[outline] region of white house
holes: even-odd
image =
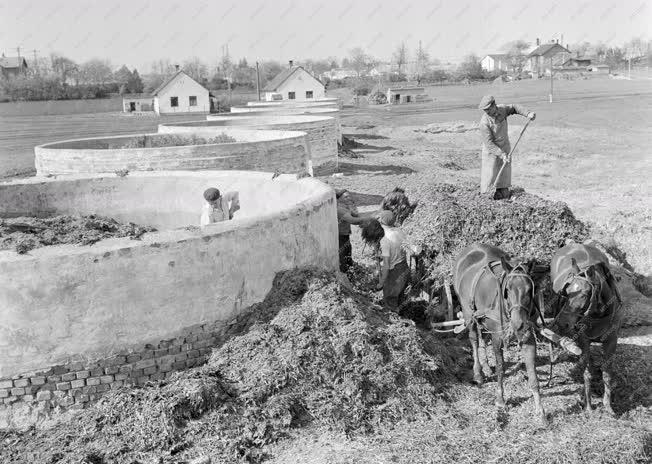
[[[263,88],[265,101],[289,100],[294,101],[306,101],[325,98],[325,85],[301,66],[294,66],[292,61],[289,61],[290,67],[279,74]]]
[[[430,100],[423,87],[411,84],[412,83],[393,83],[388,86],[386,94],[388,103],[393,104],[397,104],[421,102],[425,102]]]
[[[123,95],[123,111],[129,112],[153,111],[159,114],[186,113],[206,113],[210,112],[210,106],[209,91],[193,79],[181,69],[171,76],[150,94]]]
[[[510,66],[509,55],[505,54],[489,54],[484,57],[481,61],[481,65],[483,69],[490,72],[499,71],[508,71]]]

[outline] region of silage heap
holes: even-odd
[[[510,201],[490,199],[488,195],[480,194],[477,185],[434,184],[420,191],[420,201],[417,208],[404,224],[408,244],[420,247],[429,266],[428,272],[437,285],[443,284],[443,280],[451,278],[454,262],[464,248],[474,243],[490,244],[499,247],[513,257],[548,265],[555,251],[569,240],[581,242],[588,238],[589,228],[576,218],[566,204],[546,200],[518,189],[514,191]]]
[[[98,403],[64,424],[30,437],[24,433],[12,448],[18,461],[32,451],[51,449],[42,458],[48,460],[55,451],[66,461],[100,453],[105,462],[131,462],[135,459],[149,460],[153,458],[205,454],[231,462],[238,458],[257,462],[264,454],[264,446],[281,438],[292,428],[313,425],[351,433],[371,432],[378,427],[434,414],[444,385],[449,381],[453,360],[435,340],[422,340],[413,323],[385,313],[339,283],[333,275],[310,269],[279,274],[268,297],[231,325],[229,340],[214,352],[205,366],[177,374],[162,385],[111,392]]]

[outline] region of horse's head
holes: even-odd
[[[534,283],[530,275],[531,270],[533,263],[530,264],[529,268],[522,264],[513,266],[503,257],[501,260],[501,264],[506,274],[503,285],[503,297],[505,301],[509,315],[511,332],[514,334],[519,342],[525,341],[531,336],[530,325],[530,320],[534,310]]]
[[[572,270],[571,277],[568,283],[564,288],[563,293],[566,298],[566,304],[563,310],[558,316],[557,323],[561,329],[567,331],[573,329],[581,318],[589,315],[596,311],[598,306],[598,299],[601,287],[601,282],[595,270],[594,266],[590,266],[583,273],[579,268],[575,259],[571,259],[571,266]]]

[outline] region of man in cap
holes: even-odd
[[[227,192],[223,194],[216,188],[209,188],[205,190],[203,195],[205,200],[200,220],[201,227],[210,224],[220,222],[232,219],[235,212],[240,209],[239,200],[239,193],[236,191]]]
[[[496,191],[493,199],[500,199],[509,198],[509,188],[511,184],[511,159],[507,159],[511,149],[508,134],[507,116],[518,114],[533,120],[537,117],[535,113],[527,110],[519,105],[496,105],[494,96],[483,96],[478,108],[484,111],[480,121],[479,127],[482,140],[481,193],[486,193],[495,180]],[[499,178],[495,179],[504,161],[506,164]]]

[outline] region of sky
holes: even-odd
[[[308,58],[344,57],[354,47],[359,46],[376,58],[388,61],[399,43],[404,41],[412,55],[420,41],[431,57],[458,63],[468,53],[480,55],[500,52],[505,43],[518,39],[533,43],[539,38],[544,42],[559,38],[560,43],[597,42],[620,45],[634,37],[652,38],[652,0],[551,0],[547,1],[497,0],[405,0],[401,1],[357,0],[102,0],[81,1],[77,0],[0,0],[0,50],[8,56],[16,56],[16,47],[21,47],[21,55],[33,56],[33,49],[41,57],[56,51],[78,62],[94,58],[108,59],[116,66],[123,64],[147,71],[152,60],[167,59],[176,64],[195,56],[211,65],[217,62],[227,44],[231,58],[246,57],[248,61],[274,59],[283,62]]]

